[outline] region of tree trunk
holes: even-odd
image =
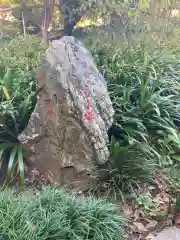
[[[44,0],[44,16],[42,26],[42,37],[45,42],[47,42],[48,38],[48,33],[47,33],[49,25],[52,19],[54,7],[55,5],[55,0]]]

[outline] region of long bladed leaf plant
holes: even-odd
[[[36,104],[37,96],[39,90],[36,85],[36,71],[41,58],[40,57],[44,49],[40,41],[35,38],[27,36],[26,40],[20,37],[12,41],[7,47],[0,49],[0,123],[0,150],[1,174],[6,174],[5,183],[9,184],[15,172],[20,175],[20,182],[23,186],[24,178],[24,172],[23,153],[17,136],[23,131],[27,124]],[[2,168],[6,165],[6,169]]]
[[[109,174],[108,181],[112,180],[119,189],[132,190],[144,176],[144,181],[151,180],[154,173],[159,169],[170,166],[179,161],[179,157],[178,153],[180,149],[179,141],[180,137],[179,133],[180,123],[180,76],[179,72],[180,60],[180,52],[173,49],[163,43],[162,45],[156,44],[153,49],[143,42],[133,45],[122,51],[118,50],[113,54],[113,46],[110,46],[108,52],[107,48],[100,45],[91,45],[91,51],[99,68],[106,79],[109,92],[115,112],[114,123],[109,137],[114,137],[116,141],[111,141],[110,146],[110,163],[108,167]]]

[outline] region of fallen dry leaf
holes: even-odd
[[[146,232],[149,230],[140,222],[133,222],[133,226],[134,224],[137,228],[136,232],[141,233]]]
[[[133,210],[132,206],[131,206],[127,204],[126,203],[123,207],[123,213],[126,215],[124,216],[131,217],[133,216]]]
[[[163,191],[161,192],[158,194],[157,194],[153,200],[153,201],[155,204],[158,210],[164,212],[164,213],[168,213],[169,209],[170,210],[169,208],[170,196],[167,192]]]
[[[133,214],[134,220],[135,221],[136,221],[141,217],[142,219],[145,215],[146,214],[142,211],[144,210],[141,210],[139,207],[139,209],[136,209]]]
[[[161,194],[161,196],[163,200],[165,203],[169,203],[170,199],[170,197],[168,193],[164,191],[162,191]]]
[[[155,181],[157,185],[160,190],[167,190],[168,188],[168,187],[165,181],[161,175],[159,175],[161,174],[157,175]]]
[[[137,208],[134,212],[133,217],[134,217],[134,221],[137,221],[138,218],[139,220],[140,214],[139,208],[138,210]]]
[[[146,226],[147,229],[150,229],[155,227],[156,225],[157,227],[158,221],[154,220],[150,220],[148,219],[149,222]]]
[[[145,240],[155,240],[155,237],[151,234],[147,234],[149,235],[145,237]]]
[[[132,230],[131,235],[132,233],[132,232],[136,232],[137,228],[136,226],[132,224],[133,225],[131,225],[128,227]]]

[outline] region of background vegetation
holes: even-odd
[[[146,0],[147,5],[142,6],[140,0],[139,5],[130,5],[128,15],[124,16],[124,22],[116,18],[114,26],[105,25],[107,26],[101,29],[99,38],[95,40],[94,35],[94,29],[91,29],[92,36],[87,39],[86,43],[89,47],[95,60],[97,65],[107,81],[109,93],[115,110],[114,124],[109,133],[111,138],[111,142],[109,147],[111,155],[109,169],[106,169],[108,173],[107,182],[104,189],[108,194],[118,192],[122,198],[123,193],[135,191],[144,182],[151,182],[155,175],[165,169],[175,165],[178,169],[179,163],[179,153],[180,141],[179,128],[180,117],[179,113],[180,107],[179,103],[180,91],[179,84],[180,86],[179,69],[180,64],[179,39],[179,27],[178,29],[179,16],[172,17],[172,8],[179,5],[170,5],[158,5],[156,1],[151,1],[152,7]],[[165,12],[160,14],[157,10]],[[103,190],[102,183],[100,189]],[[119,27],[121,22],[122,29]],[[156,21],[156,27],[153,26]],[[164,6],[163,10],[160,8]]]
[[[82,15],[80,28],[74,30],[73,34],[84,42],[89,49],[99,69],[106,79],[108,89],[115,111],[113,127],[108,132],[110,140],[109,148],[110,152],[110,158],[108,164],[102,168],[107,173],[95,188],[98,195],[111,197],[111,201],[120,198],[126,201],[129,193],[135,198],[136,211],[138,207],[145,209],[145,215],[151,216],[162,215],[162,209],[155,206],[157,202],[151,194],[143,193],[144,184],[162,189],[159,182],[159,176],[163,176],[173,197],[178,194],[180,185],[179,181],[180,139],[180,42],[180,2],[176,0],[169,1],[165,0],[113,1],[96,0],[92,1],[82,1],[82,6],[75,11]],[[36,103],[36,95],[39,90],[36,84],[36,72],[42,55],[45,49],[39,38],[23,34],[19,25],[22,19],[16,19],[17,23],[13,31],[8,32],[6,27],[2,32],[2,40],[9,39],[9,45],[4,45],[0,50],[0,95],[1,99],[0,108],[0,155],[3,162],[7,163],[7,179],[9,183],[13,172],[19,167],[22,184],[24,180],[24,173],[23,156],[17,138],[18,134],[22,132],[27,123]],[[56,197],[46,206],[54,206],[49,210],[41,207],[44,202],[44,196],[49,193],[43,193],[43,197],[38,197],[35,203],[30,204],[28,198],[22,197],[22,206],[18,205],[16,197],[12,196],[12,210],[14,214],[23,214],[17,220],[17,226],[22,223],[22,229],[12,228],[11,239],[16,239],[20,231],[24,232],[26,221],[18,222],[22,219],[37,221],[40,227],[40,232],[34,232],[34,237],[57,236],[62,238],[66,236],[76,239],[84,239],[82,228],[87,229],[86,233],[90,234],[87,239],[118,239],[116,231],[122,237],[122,218],[118,218],[116,214],[109,212],[109,206],[96,202],[90,202],[68,197],[60,198],[59,192],[52,190],[51,194]],[[55,31],[62,25],[61,15],[57,2],[50,28]],[[2,231],[6,235],[9,218],[2,215]],[[101,217],[101,210],[106,215],[102,217],[102,235],[96,228]],[[39,6],[43,13],[44,5],[40,0],[32,3]],[[21,2],[14,2],[11,6],[22,7]],[[58,224],[62,227],[64,235],[59,236],[59,229]],[[91,22],[90,26],[84,26],[85,19]],[[26,234],[31,239],[31,231],[27,229]],[[40,28],[44,19],[37,23]],[[66,219],[63,214],[64,207],[66,212]],[[68,229],[73,224],[73,232]],[[38,204],[37,213],[33,210]],[[65,200],[68,210],[63,206]],[[97,211],[98,203],[102,208]],[[60,221],[56,219],[54,215],[59,216]],[[37,16],[39,11],[33,10]],[[92,205],[96,210],[89,209]],[[32,216],[28,215],[30,211],[31,208]],[[98,215],[93,216],[95,210]],[[84,215],[78,215],[81,211]],[[96,229],[92,233],[91,229]],[[22,211],[18,210],[22,207]]]
[[[153,52],[150,45],[136,41],[136,45],[129,46],[123,51],[119,50],[112,55],[112,47],[108,53],[107,48],[97,47],[93,48],[92,51],[98,65],[108,82],[109,91],[115,111],[114,128],[116,143],[112,139],[110,149],[112,160],[112,178],[116,180],[119,184],[124,186],[123,177],[129,183],[137,180],[144,181],[151,179],[155,171],[174,164],[178,162],[179,158],[178,151],[180,145],[179,130],[179,121],[180,117],[179,112],[179,98],[180,94],[179,89],[179,67],[180,62],[178,44],[175,53],[166,42],[158,44],[153,42],[155,46]]]

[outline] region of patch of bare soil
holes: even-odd
[[[43,188],[41,187],[50,186],[54,185],[53,183],[44,178],[44,176],[36,169],[25,165],[25,180],[24,182],[25,188],[28,188],[41,190]],[[16,186],[16,188],[20,189],[20,181],[18,173],[16,178],[15,179],[15,183],[13,180],[12,184]]]

